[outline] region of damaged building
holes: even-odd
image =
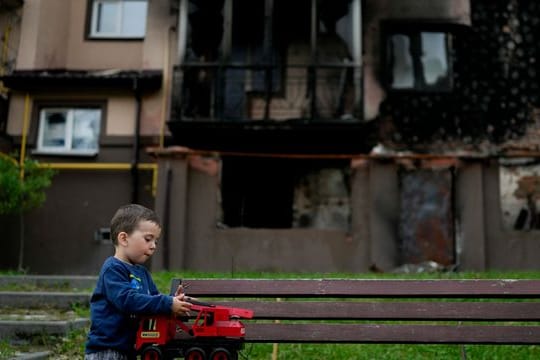
[[[137,201],[157,210],[164,224],[163,238],[150,266],[157,270],[329,272],[391,271],[404,265],[430,262],[446,269],[468,270],[505,269],[538,269],[540,217],[537,212],[540,188],[538,44],[540,6],[531,0],[293,0],[129,0],[48,0],[8,1],[0,17],[9,51],[3,56],[6,114],[0,121],[0,136],[12,151],[24,146],[32,157],[59,170],[43,207],[26,216],[25,266],[33,273],[95,273],[110,249],[107,220],[120,204]],[[18,249],[15,242],[0,259],[1,267],[11,268]],[[9,234],[18,234],[17,223],[1,218]],[[61,221],[51,223],[50,214]]]

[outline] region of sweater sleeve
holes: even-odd
[[[139,292],[131,287],[129,279],[129,273],[124,272],[120,267],[110,267],[104,274],[104,292],[107,298],[116,308],[125,313],[142,315],[143,314],[171,314],[173,297],[157,293],[145,294]]]

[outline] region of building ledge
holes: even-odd
[[[159,89],[162,83],[162,70],[119,70],[115,69],[109,70],[84,71],[80,70],[58,70],[46,69],[44,70],[18,70],[6,75],[0,77],[6,87],[12,90],[24,91],[45,89],[49,90],[80,89],[119,89],[145,91],[151,91]]]
[[[194,149],[227,152],[287,153],[294,154],[349,154],[368,153],[374,145],[371,140],[373,133],[372,124],[362,122],[330,122],[286,121],[252,121],[230,122],[208,121],[171,121],[167,123],[172,134],[173,144]]]

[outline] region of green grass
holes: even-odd
[[[0,359],[7,359],[12,358],[16,351],[16,348],[12,345],[6,340],[1,340],[0,343]]]
[[[488,345],[426,345],[380,344],[369,345],[361,344],[280,344],[277,348],[278,360],[319,359],[347,360],[396,359],[483,359],[487,360],[526,359],[540,359],[540,346]],[[153,277],[161,292],[168,294],[172,278],[190,279],[201,278],[226,278],[311,279],[326,278],[368,279],[527,279],[540,279],[540,272],[526,271],[516,272],[491,271],[480,273],[458,273],[388,274],[313,273],[309,274],[277,273],[261,273],[251,272],[230,274],[229,273],[177,272],[155,272]],[[67,337],[57,337],[43,336],[34,338],[30,344],[14,346],[6,341],[0,341],[0,359],[10,359],[16,351],[25,351],[44,348],[53,352],[52,359],[82,359],[88,328],[70,333]],[[246,344],[239,359],[262,360],[270,360],[275,349],[273,344]],[[76,306],[73,310],[80,316],[89,317],[88,307]]]
[[[397,345],[391,344],[357,345],[348,344],[342,345],[287,344],[280,344],[277,350],[279,360],[287,360],[309,359],[318,360],[328,359],[347,360],[363,360],[382,359],[389,360],[418,359],[460,359],[464,353],[468,359],[502,360],[515,359],[537,359],[540,355],[540,346],[474,345]],[[273,349],[271,344],[252,345],[248,344],[243,351],[244,359],[257,360],[270,359]]]

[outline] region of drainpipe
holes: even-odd
[[[163,234],[162,238],[163,242],[163,266],[164,270],[170,270],[170,235],[169,231],[170,223],[171,194],[172,178],[173,173],[168,162],[166,167],[165,192],[164,197],[165,205],[164,203],[163,224]]]
[[[353,55],[354,69],[353,67],[354,75],[355,97],[354,105],[356,113],[360,119],[364,120],[364,115],[363,76],[363,61],[362,57],[363,47],[363,35],[362,28],[363,30],[362,15],[362,0],[354,0],[352,4],[353,22]]]
[[[139,150],[140,142],[140,127],[141,119],[142,103],[139,85],[137,76],[133,81],[133,88],[135,95],[136,107],[135,130],[133,145],[133,150],[131,166],[131,184],[132,188],[131,201],[133,203],[138,203],[138,193],[139,181],[138,168],[140,160]]]
[[[270,104],[272,99],[273,83],[273,74],[274,68],[270,65],[276,65],[272,60],[271,54],[273,46],[273,12],[274,4],[273,0],[266,0],[265,4],[264,23],[264,37],[263,41],[264,53],[264,61],[265,65],[264,69],[265,79],[265,97],[264,120],[268,120],[270,116]]]
[[[317,10],[318,0],[311,0],[311,22],[310,26],[311,30],[310,37],[310,46],[311,50],[310,57],[310,65],[308,69],[308,83],[309,93],[311,97],[310,106],[310,120],[312,124],[318,114],[317,113],[317,73],[318,69],[317,67],[318,63],[317,54],[318,54],[317,47],[318,23],[317,16],[318,8]]]
[[[26,156],[26,148],[29,126],[30,109],[31,101],[30,96],[27,92],[25,95],[24,108],[23,120],[22,137],[20,147],[20,156],[19,160],[20,170],[20,176],[21,180],[24,180],[24,163]]]

